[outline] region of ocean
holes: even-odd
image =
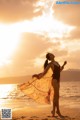
[[[6,84],[4,85],[0,85],[0,109],[5,108],[9,108],[13,109],[22,108],[27,106],[36,107],[38,106],[38,103],[37,103],[28,97],[22,92],[18,89],[17,88],[17,84]],[[65,107],[72,108],[80,108],[80,81],[64,81],[64,82],[62,81],[60,85],[60,105]]]

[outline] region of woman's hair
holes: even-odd
[[[48,59],[47,59],[44,64],[44,70],[47,66],[48,64]]]
[[[51,53],[47,53],[46,56],[46,60],[44,64],[44,70],[46,68],[49,63],[48,62],[49,59],[51,61],[52,58],[50,56],[56,57],[55,56],[55,55]]]
[[[46,59],[44,65],[44,69],[47,67],[49,58],[49,53],[46,54]]]

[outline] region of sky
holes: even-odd
[[[68,63],[65,67],[65,69],[79,69],[80,67],[80,61],[79,63],[80,57],[80,13],[79,15],[80,9],[80,4],[78,5],[57,5],[55,0],[8,0],[0,0],[0,77],[12,76],[33,75],[34,73],[38,73],[43,71],[43,65],[46,59],[45,58],[47,52],[50,52],[56,55],[55,60],[57,60],[61,66],[66,59]],[[75,0],[78,1],[80,0]]]

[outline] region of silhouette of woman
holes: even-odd
[[[51,53],[47,53],[46,56],[46,60],[44,64],[44,71],[43,72],[38,74],[35,74],[31,77],[36,77],[38,79],[42,78],[47,72],[49,69],[50,68],[51,68],[53,73],[52,76],[52,85],[54,90],[53,105],[53,110],[51,111],[53,118],[55,115],[55,109],[57,109],[56,113],[61,117],[63,117],[60,112],[59,103],[59,93],[60,79],[60,72],[64,69],[64,65],[67,64],[66,60],[62,66],[60,66],[58,62],[54,60],[55,56]],[[49,63],[47,62],[50,61]]]

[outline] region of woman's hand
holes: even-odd
[[[64,61],[64,65],[68,64],[67,63],[67,61]]]
[[[41,79],[43,75],[44,74],[40,73],[39,74],[35,74],[31,77],[33,78],[36,77],[37,79]]]
[[[38,74],[34,74],[33,76],[32,74],[32,78],[36,77],[38,80]]]

